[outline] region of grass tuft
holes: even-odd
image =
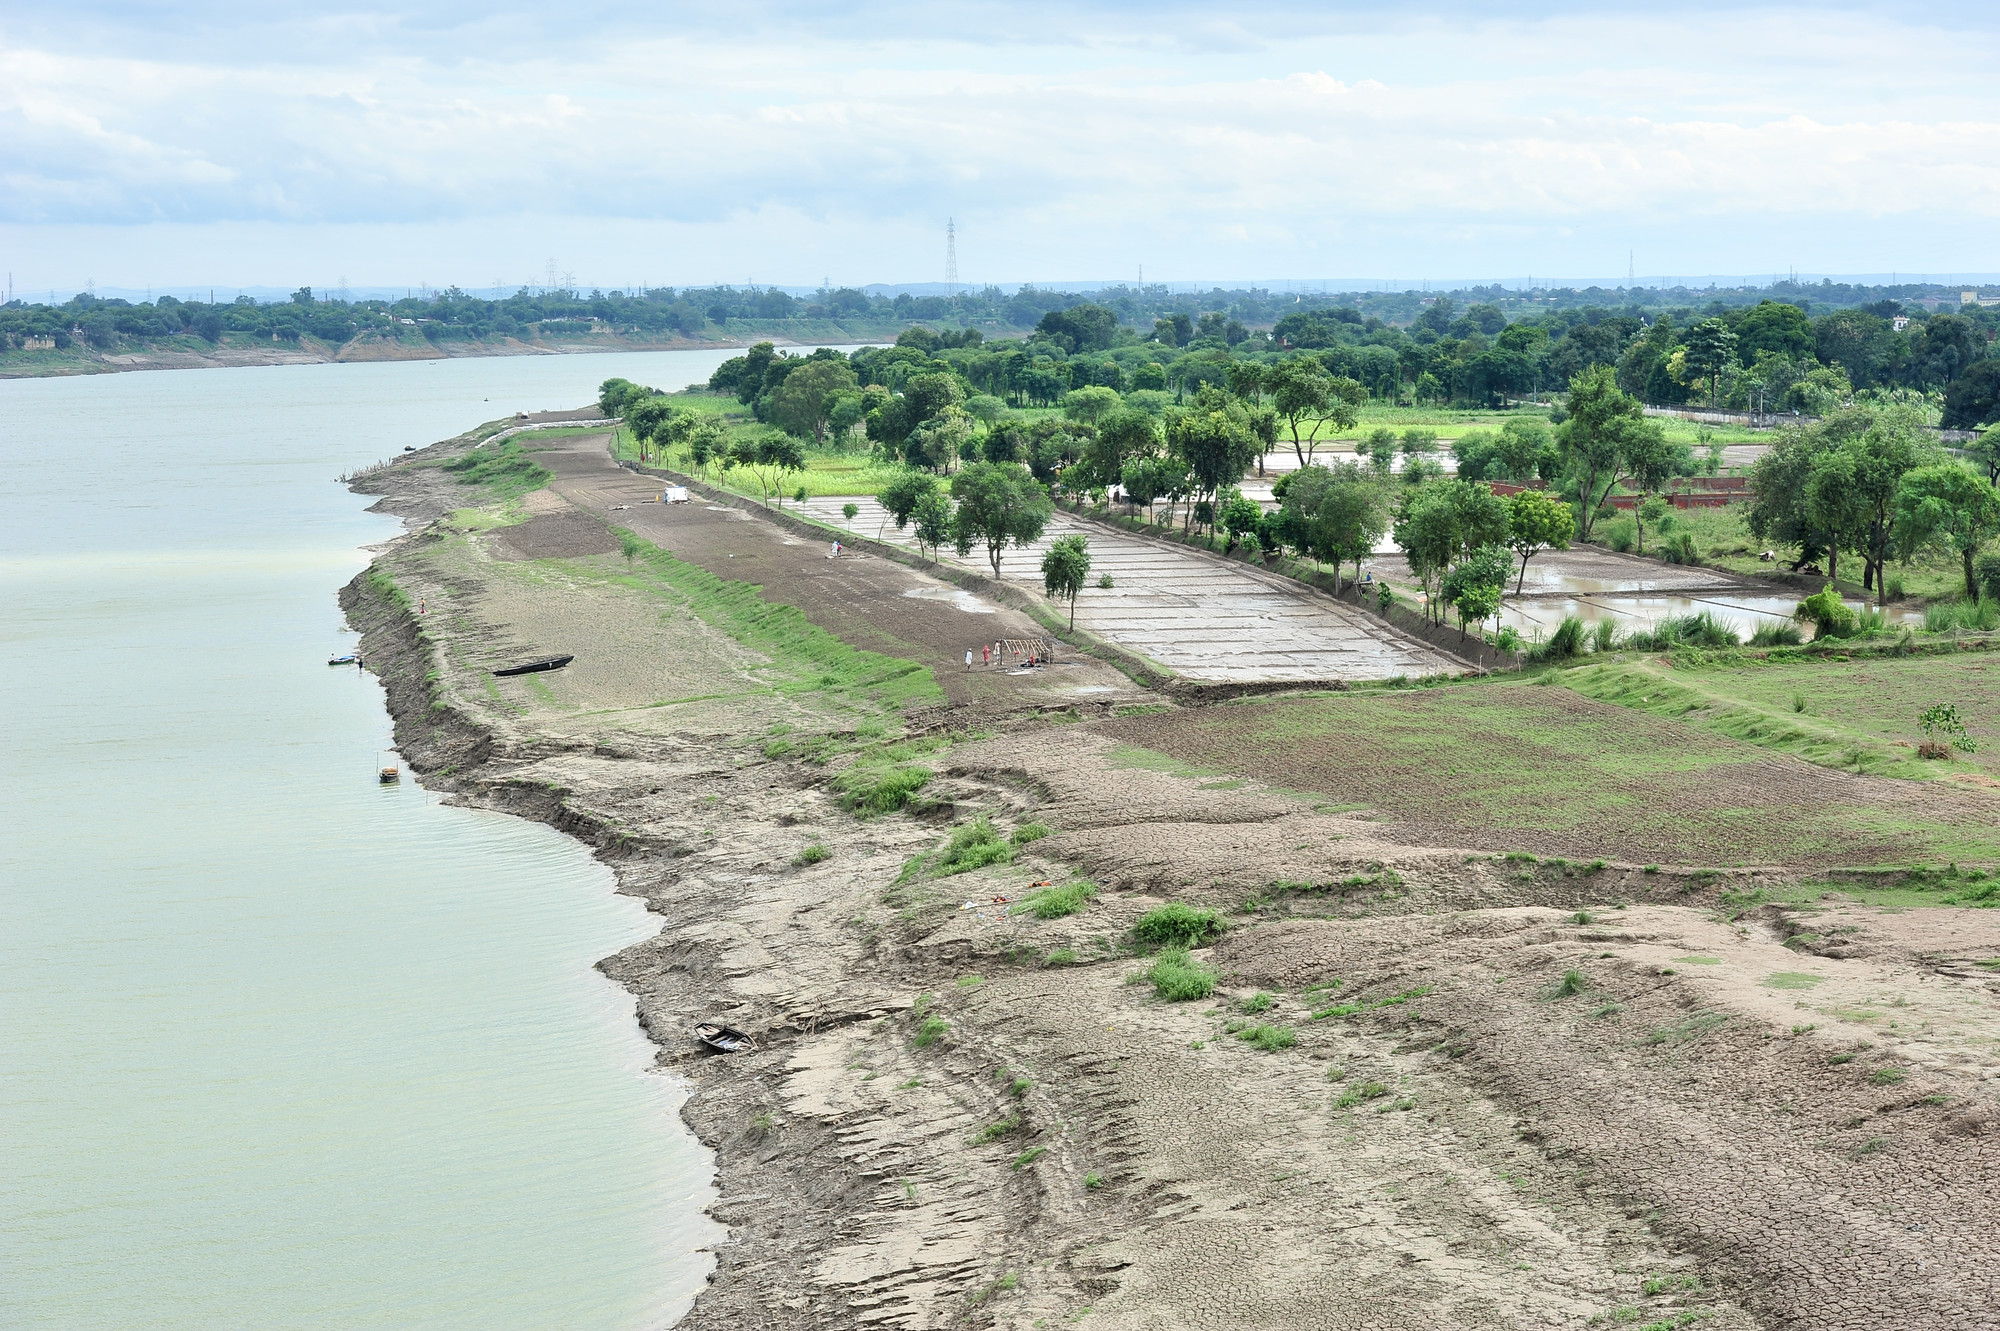
[[[1039,919],[1052,919],[1061,918],[1081,911],[1098,893],[1097,885],[1087,880],[1079,880],[1069,884],[1049,887],[1035,894],[1029,901],[1033,914]]]
[[[1193,908],[1179,903],[1170,903],[1146,914],[1134,925],[1133,934],[1141,943],[1154,948],[1168,947],[1186,949],[1202,945],[1221,935],[1227,926],[1215,910]]]
[[[1153,985],[1156,996],[1171,1002],[1192,1001],[1213,995],[1219,977],[1215,970],[1192,960],[1186,948],[1169,948],[1159,953],[1143,977]]]

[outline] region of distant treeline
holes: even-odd
[[[2000,409],[2000,364],[1988,352],[2000,328],[2000,309],[1961,304],[1957,288],[1844,286],[1827,283],[1709,292],[1674,290],[1519,292],[1491,286],[1455,293],[1307,293],[1252,289],[1176,292],[1157,286],[1106,289],[1089,297],[1028,286],[1009,293],[993,286],[948,297],[883,296],[841,287],[801,298],[773,288],[655,288],[636,293],[520,290],[505,299],[479,299],[455,288],[399,301],[326,299],[304,287],[285,302],[200,303],[163,296],[145,305],[81,295],[57,307],[16,302],[0,308],[0,352],[81,345],[100,352],[168,342],[315,341],[334,348],[360,337],[443,344],[612,337],[630,340],[887,340],[909,329],[905,345],[944,360],[973,390],[1019,404],[1049,404],[1078,386],[1185,393],[1203,384],[1226,384],[1229,362],[1306,351],[1383,401],[1489,403],[1558,390],[1591,365],[1612,365],[1624,390],[1658,406],[1689,403],[1822,415],[1862,391],[1898,391],[1931,397],[1950,427],[1985,423]]]
[[[1441,296],[1401,328],[1349,306],[1294,309],[1259,329],[1227,309],[1155,315],[1150,327],[1134,327],[1113,307],[1086,301],[1046,312],[1027,336],[988,340],[977,328],[908,328],[893,348],[855,356],[864,380],[899,394],[912,376],[945,371],[962,383],[965,393],[1014,407],[1055,405],[1072,391],[1093,386],[1183,400],[1204,385],[1236,389],[1246,373],[1303,354],[1374,401],[1487,405],[1565,389],[1572,379],[1597,365],[1611,368],[1622,390],[1654,406],[1699,403],[1821,416],[1865,396],[1917,398],[1951,429],[1978,426],[2000,417],[2000,359],[1990,355],[2000,312],[1979,307],[1931,314],[1892,301],[1813,314],[1791,301],[1650,311],[1599,307],[1521,314],[1513,319],[1493,301],[1464,306]],[[765,349],[721,369],[712,386],[738,395],[764,418],[763,400],[781,383],[789,362]]]

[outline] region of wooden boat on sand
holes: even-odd
[[[573,655],[563,655],[514,666],[496,669],[491,672],[495,677],[511,677],[557,670],[567,666],[575,659]]]
[[[694,1034],[696,1041],[711,1051],[722,1053],[731,1053],[746,1050],[754,1050],[756,1046],[750,1037],[735,1029],[718,1023],[706,1022],[694,1026]]]

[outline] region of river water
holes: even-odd
[[[655,929],[579,845],[542,826],[445,805],[414,783],[376,785],[391,729],[375,680],[324,661],[351,646],[334,594],[398,528],[333,478],[512,411],[579,406],[612,374],[671,388],[706,377],[725,351],[158,372],[0,383],[0,669],[8,721],[0,762],[0,1303],[0,1324],[17,1328],[479,1328],[483,1331],[665,1327],[683,1313],[709,1273],[711,1163],[675,1115],[680,1089],[655,1072],[629,998],[592,969],[595,961]]]

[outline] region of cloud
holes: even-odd
[[[0,33],[0,222],[22,235],[81,225],[304,228],[493,228],[501,219],[564,216],[628,236],[654,225],[738,267],[733,230],[820,264],[839,256],[869,277],[900,278],[910,237],[959,215],[1017,268],[1063,254],[1097,264],[1150,254],[1154,270],[1281,272],[1338,250],[1347,272],[1408,269],[1443,245],[1544,267],[1585,242],[1607,251],[1634,234],[1687,237],[1686,269],[1805,239],[1892,262],[1914,228],[1955,238],[2000,215],[2000,102],[1986,81],[1901,83],[1881,70],[1926,68],[1948,20],[1957,64],[1990,67],[2000,39],[1984,10],[1817,10],[1616,11],[1437,6],[1385,16],[1378,7],[1297,5],[1224,15],[1197,5],[689,6],[643,17],[603,5],[513,11],[453,3],[303,12],[200,1],[175,11],[87,2]]]

